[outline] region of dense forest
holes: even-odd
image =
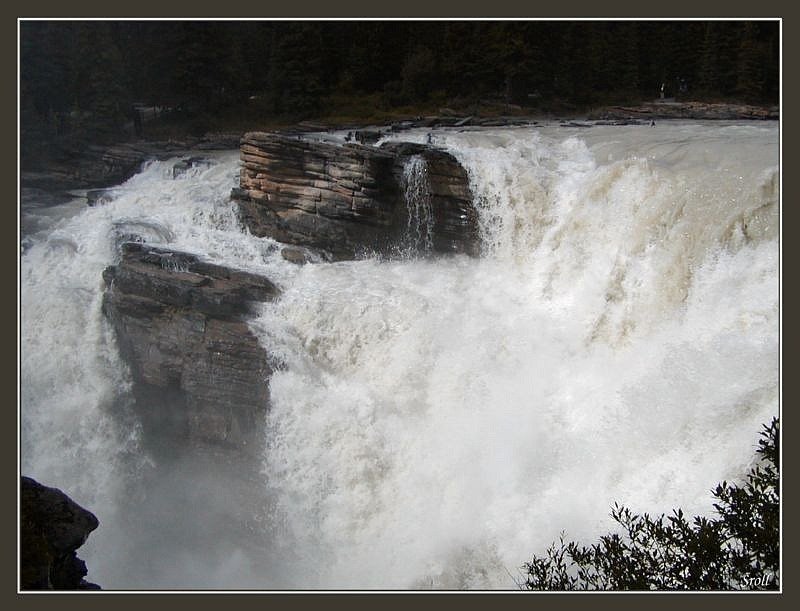
[[[214,129],[232,117],[253,122],[365,115],[369,109],[425,109],[446,106],[462,110],[482,101],[527,111],[566,113],[609,103],[632,103],[664,96],[680,99],[721,100],[777,104],[779,88],[779,22],[773,21],[74,21],[23,21],[20,25],[20,57],[21,119],[23,143],[79,134],[96,142],[142,131],[137,107],[159,108],[173,122],[183,121],[187,129]]]

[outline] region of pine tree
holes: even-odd
[[[104,140],[120,133],[127,116],[129,100],[126,84],[126,68],[123,63],[121,54],[113,35],[111,22],[77,22],[74,32],[75,53],[72,59],[71,74],[76,110],[80,113],[88,113],[82,125],[82,129],[96,139]]]
[[[745,24],[738,52],[738,76],[736,86],[736,94],[747,102],[758,102],[762,97],[762,92],[764,84],[763,66],[765,65],[765,54],[757,38],[758,34],[756,23],[749,22]]]
[[[622,22],[611,30],[615,41],[613,48],[615,71],[612,90],[619,92],[626,97],[638,95],[639,87],[639,66],[638,62],[639,48],[639,36],[636,22]]]
[[[310,116],[322,107],[324,59],[321,55],[321,43],[319,25],[313,22],[287,22],[273,32],[272,49],[269,65],[269,94],[271,98],[273,110],[276,114],[302,118]]]

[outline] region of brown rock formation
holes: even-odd
[[[268,379],[271,372],[265,352],[245,322],[251,303],[275,298],[277,290],[267,278],[200,261],[197,256],[126,242],[120,263],[106,269],[103,275],[108,288],[103,301],[104,312],[116,331],[121,353],[132,369],[137,410],[144,428],[145,439],[157,453],[161,445],[168,448],[176,444],[219,444],[244,450],[259,436],[268,402]]]
[[[323,250],[335,259],[350,259],[369,252],[387,253],[402,247],[408,228],[409,214],[402,174],[409,156],[421,156],[428,165],[427,180],[424,190],[429,199],[433,225],[433,250],[439,252],[459,252],[474,254],[478,251],[477,226],[465,171],[451,155],[423,145],[390,145],[379,148],[354,144],[340,145],[307,140],[282,134],[254,132],[243,136],[241,147],[242,169],[239,188],[233,192],[243,222],[255,235],[272,237],[281,242]]]

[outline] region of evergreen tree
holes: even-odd
[[[183,22],[178,34],[176,63],[173,67],[174,84],[179,101],[184,111],[191,116],[206,112],[216,112],[222,108],[232,87],[233,75],[230,52],[230,39],[225,35],[228,30],[223,22],[204,22]]]
[[[485,58],[480,47],[480,23],[472,22],[453,22],[443,24],[441,55],[440,65],[443,81],[447,92],[452,95],[475,97],[479,97],[488,91],[486,80]]]
[[[618,73],[615,81],[617,90],[623,94],[629,96],[638,94],[640,82],[638,57],[639,53],[639,38],[637,24],[632,22],[626,22],[617,26],[615,35],[617,40],[615,47],[615,57]]]
[[[526,43],[524,26],[517,22],[498,22],[489,29],[487,38],[488,46],[486,56],[490,64],[494,65],[493,76],[493,88],[506,103],[518,103],[524,101],[527,93],[528,76],[532,69],[532,53],[534,49]]]
[[[585,106],[593,101],[590,54],[588,37],[590,33],[585,22],[568,22],[561,24],[563,34],[559,51],[559,60],[557,66],[557,75],[555,81],[555,94],[568,105]]]
[[[81,127],[96,138],[104,139],[119,133],[128,114],[129,97],[126,85],[126,68],[122,60],[122,55],[113,36],[111,22],[81,22],[77,24],[74,33],[75,52],[71,63],[71,73],[76,110],[80,113],[87,113]]]
[[[534,21],[522,24],[522,31],[523,43],[526,49],[526,61],[524,82],[527,100],[527,104],[539,105],[549,103],[554,94],[555,76],[558,66],[560,38],[560,31],[550,27],[550,23]]]
[[[119,138],[122,125],[131,120],[133,102],[182,110],[206,121],[237,113],[245,105],[262,114],[296,119],[324,113],[323,96],[330,92],[354,95],[382,92],[389,105],[425,104],[435,92],[448,95],[454,105],[489,99],[517,104],[534,104],[554,111],[583,108],[601,102],[633,102],[639,95],[655,98],[663,81],[671,94],[777,102],[780,87],[778,22],[774,21],[618,21],[528,21],[372,21],[340,22],[22,21],[20,27],[20,74],[22,135],[26,151],[33,140],[45,142],[52,137]]]
[[[28,106],[36,113],[41,121],[46,121],[50,113],[66,113],[72,106],[71,94],[73,87],[70,76],[70,62],[73,55],[71,29],[62,27],[58,22],[36,21],[20,23],[20,80],[25,94],[22,98],[23,107]]]
[[[708,95],[725,97],[734,95],[738,81],[737,72],[741,30],[743,23],[734,21],[716,21],[707,23],[702,48],[702,56],[700,72],[700,82],[702,90]]]
[[[719,67],[720,29],[719,24],[715,22],[708,22],[705,27],[703,42],[700,68],[698,76],[698,82],[701,92],[707,95],[718,95],[722,88],[721,83],[722,78],[719,71]]]
[[[350,24],[349,50],[346,56],[346,65],[341,69],[348,87],[355,91],[370,93],[383,90],[387,82],[400,79],[400,73],[406,57],[407,39],[407,27],[404,23],[367,21]]]
[[[756,24],[748,21],[744,26],[738,54],[738,76],[736,86],[736,94],[746,102],[757,102],[761,100],[764,83],[763,67],[765,63],[765,55],[758,40],[758,32]]]
[[[780,65],[779,61],[780,53],[780,39],[778,26],[777,22],[772,21],[768,22],[759,22],[760,38],[764,54],[763,75],[764,82],[763,87],[763,100],[777,105],[779,99],[780,77]]]
[[[313,22],[288,22],[273,31],[272,47],[269,65],[269,95],[272,101],[274,112],[280,115],[288,115],[298,118],[306,118],[321,108],[323,88],[324,57],[320,56],[321,44],[319,25]]]
[[[417,46],[412,50],[403,66],[401,73],[402,91],[406,99],[422,102],[426,102],[432,91],[437,88],[439,75],[436,59],[432,51],[427,46]]]

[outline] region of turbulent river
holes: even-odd
[[[283,260],[276,242],[243,232],[228,197],[239,169],[238,152],[213,153],[208,164],[173,177],[173,161],[151,163],[93,208],[78,200],[55,208],[23,210],[26,246],[20,260],[20,372],[21,472],[60,489],[99,516],[101,525],[78,552],[90,568],[87,578],[109,589],[425,589],[516,589],[520,565],[560,536],[589,543],[615,526],[608,515],[615,500],[638,512],[662,513],[680,505],[687,514],[711,514],[711,486],[741,478],[753,459],[759,428],[779,412],[779,131],[776,123],[662,122],[656,127],[622,126],[506,128],[432,132],[433,143],[453,154],[467,168],[479,215],[483,255],[294,265]],[[104,268],[115,261],[117,242],[133,230],[147,240],[265,275],[282,289],[281,299],[263,306],[250,325],[280,367],[272,377],[260,477],[247,491],[269,509],[243,519],[221,499],[209,514],[205,542],[198,550],[175,535],[175,524],[183,513],[198,511],[189,498],[158,501],[157,490],[137,488],[136,482],[157,467],[142,449],[139,428],[129,409],[130,376],[101,310]],[[425,143],[428,133],[411,131],[394,137]]]

